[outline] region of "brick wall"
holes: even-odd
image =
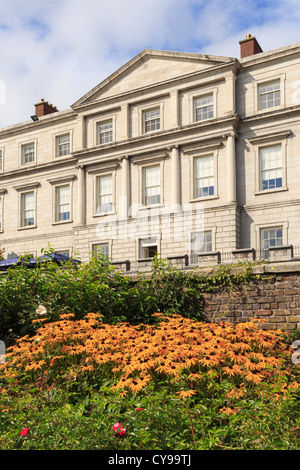
[[[213,293],[204,293],[204,313],[209,320],[219,321],[223,320],[235,323],[247,321],[253,317],[266,319],[268,323],[264,324],[264,328],[271,329],[300,329],[300,272],[273,272],[277,269],[274,263],[272,274],[264,274],[263,278],[254,280],[245,285],[234,286],[232,292],[229,288],[223,288]],[[295,268],[299,269],[298,262],[295,266],[291,266],[291,269]],[[271,265],[267,265],[268,269],[272,269]]]

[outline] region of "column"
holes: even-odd
[[[179,126],[179,92],[177,89],[170,92],[170,121],[171,119],[170,126],[171,128],[175,128]]]
[[[179,149],[179,145],[175,145],[171,147],[171,203],[174,209],[174,210],[179,209],[180,203],[180,168]]]
[[[128,215],[129,205],[130,194],[129,181],[129,158],[127,155],[122,158],[122,184],[121,195],[122,193],[120,204],[120,217],[126,219],[127,219]]]
[[[232,131],[227,138],[227,198],[229,203],[236,203],[236,168],[235,147],[235,138],[236,134]]]
[[[80,164],[76,167],[78,171],[78,218],[77,225],[85,225],[85,172],[84,165]]]
[[[121,105],[121,120],[120,118],[121,126],[121,136],[120,138],[125,140],[129,138],[129,107],[128,103],[124,103],[126,104]]]

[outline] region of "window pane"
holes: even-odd
[[[144,168],[143,172],[144,176],[144,205],[160,204],[160,166],[156,166],[154,167]]]
[[[208,119],[213,118],[213,95],[208,95],[197,99],[195,99],[194,103],[195,117],[195,121],[200,121]]]
[[[67,186],[63,186],[56,188],[57,196],[57,216],[56,220],[59,221],[70,220],[70,185],[65,185]]]
[[[26,193],[22,194],[22,226],[27,226],[34,225],[34,194],[35,193],[31,192],[30,193]]]
[[[22,164],[27,164],[35,161],[35,149],[34,144],[29,144],[22,147]]]
[[[93,255],[97,257],[100,256],[109,257],[109,244],[107,243],[103,244],[99,244],[93,245],[92,249]]]
[[[145,240],[140,240],[140,257],[143,258],[153,258],[157,253],[157,240],[155,239],[143,239]]]
[[[69,155],[70,151],[70,136],[68,135],[64,135],[66,136],[61,136],[57,138],[57,150],[58,156],[62,156]]]
[[[160,128],[160,109],[157,109],[149,111],[143,113],[143,120],[144,132],[149,132],[157,130],[161,129]]]
[[[272,247],[281,246],[283,245],[283,232],[282,227],[273,227],[275,228],[263,229],[261,231],[261,249],[264,251],[263,256],[268,259],[268,249]]]
[[[210,196],[214,195],[214,156],[208,156],[206,157],[202,157],[194,159],[194,197],[197,198]]]
[[[105,212],[109,212],[113,210],[112,197],[112,175],[106,175],[98,178],[97,199],[97,213]]]
[[[266,84],[261,85],[258,87],[259,99],[259,109],[262,109],[261,110],[277,106],[281,105],[280,104],[280,82],[279,80],[274,82]]]
[[[98,124],[98,144],[104,144],[109,143],[113,141],[113,124],[112,120],[102,123]]]
[[[261,185],[260,189],[263,190],[273,189],[282,187],[282,159],[281,146],[280,145],[276,146],[270,147],[260,149],[260,159],[261,181]]]

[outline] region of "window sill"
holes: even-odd
[[[162,208],[166,206],[163,204],[153,204],[151,205],[146,206],[144,205],[138,208],[139,211],[145,211],[151,209],[153,209]]]
[[[70,220],[60,221],[58,221],[52,222],[52,225],[58,225],[72,223],[73,221],[71,218]]]
[[[253,194],[257,195],[268,194],[278,192],[287,191],[288,189],[287,187],[284,187],[280,188],[276,188],[267,190],[263,190],[257,191]]]
[[[99,217],[103,217],[111,215],[116,215],[116,211],[108,211],[110,212],[105,212],[97,213],[92,215],[93,218]]]
[[[37,225],[28,225],[30,226],[18,227],[17,229],[18,231],[23,230],[28,230],[37,228]]]
[[[199,198],[190,199],[190,203],[199,202],[209,200],[219,199],[219,196],[217,195],[213,195],[215,196],[207,196]]]

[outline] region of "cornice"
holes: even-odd
[[[85,157],[92,157],[94,156],[108,158],[108,155],[116,155],[124,154],[129,155],[157,151],[161,149],[166,149],[175,143],[178,145],[183,145],[200,141],[205,141],[219,138],[223,138],[230,132],[235,130],[239,122],[239,116],[235,114],[228,117],[214,120],[210,120],[204,123],[193,123],[193,124],[159,132],[146,136],[145,135],[116,142],[105,145],[97,146],[76,151],[71,154],[79,160]],[[209,133],[207,132],[209,128]]]
[[[6,172],[0,173],[0,181],[7,179],[15,179],[20,176],[32,174],[36,174],[38,172],[42,172],[49,169],[52,170],[53,168],[67,166],[71,164],[75,165],[77,163],[77,159],[73,156],[65,159],[55,160],[42,164],[32,165],[29,167],[23,167]]]

